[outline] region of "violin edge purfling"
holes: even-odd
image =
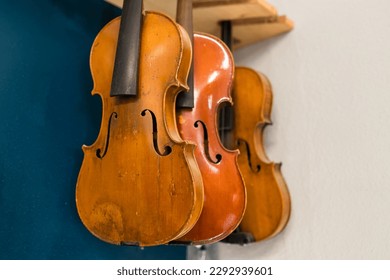
[[[235,125],[234,138],[242,141],[239,146],[241,152],[239,158],[239,165],[247,187],[248,197],[247,209],[241,222],[240,226],[240,230],[252,233],[256,241],[261,241],[269,239],[280,233],[287,226],[291,211],[291,200],[288,188],[281,172],[281,164],[276,164],[269,160],[265,152],[263,140],[263,135],[265,127],[271,123],[272,97],[272,89],[269,80],[261,73],[247,67],[236,67],[236,78],[232,96],[235,103],[233,107],[236,124]],[[246,94],[251,94],[252,100],[248,101]],[[249,133],[251,127],[253,133]],[[260,98],[253,98],[257,96]]]
[[[237,161],[239,150],[228,150],[222,144],[218,135],[217,116],[218,108],[225,102],[232,103],[230,92],[233,85],[234,69],[234,62],[232,54],[223,42],[214,36],[197,32],[194,36],[194,87],[195,105],[193,110],[178,109],[178,122],[179,130],[183,138],[197,143],[195,154],[199,167],[202,172],[205,192],[205,200],[201,216],[195,225],[186,235],[174,242],[186,242],[193,245],[210,244],[221,240],[230,234],[239,224],[244,214],[246,206],[246,188],[239,169]]]
[[[93,94],[97,93],[102,98],[103,108],[101,127],[96,141],[90,146],[83,146],[84,156],[76,187],[76,204],[79,215],[83,223],[91,233],[103,241],[114,244],[137,244],[141,246],[151,246],[165,244],[189,231],[194,225],[200,215],[203,204],[203,184],[201,175],[194,156],[195,144],[181,139],[176,127],[174,104],[178,92],[186,88],[186,78],[191,60],[191,45],[187,33],[168,17],[156,12],[145,12],[143,20],[139,81],[139,94],[135,97],[109,97],[117,35],[119,28],[119,17],[106,25],[98,34],[91,49],[90,64],[94,83]]]

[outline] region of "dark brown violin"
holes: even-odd
[[[283,230],[289,220],[291,203],[288,189],[281,172],[281,164],[276,164],[270,161],[266,155],[263,143],[263,133],[265,126],[271,123],[272,95],[271,85],[265,76],[245,67],[236,67],[232,95],[233,105],[230,111],[225,111],[225,116],[220,116],[226,120],[232,120],[233,126],[228,133],[232,140],[224,142],[229,146],[236,147],[241,151],[237,161],[247,189],[247,208],[239,228],[241,232],[249,232],[253,237],[254,241],[259,241],[271,238]],[[224,34],[231,37],[231,22],[223,22]]]
[[[94,85],[93,93],[99,94],[102,99],[103,111],[100,133],[95,143],[90,146],[83,146],[84,158],[78,179],[76,190],[76,203],[80,218],[89,231],[100,239],[113,244],[147,246],[164,244],[185,234],[192,228],[200,215],[203,203],[203,187],[201,175],[194,156],[194,144],[182,140],[176,126],[175,101],[178,92],[187,89],[186,83],[192,54],[190,38],[184,30],[167,16],[153,12],[142,13],[142,0],[130,0],[124,2],[122,18],[116,18],[106,25],[97,36],[91,48],[90,64]]]
[[[201,216],[193,228],[177,241],[194,244],[205,244],[219,241],[231,233],[239,224],[245,211],[246,201],[246,191],[237,163],[238,151],[225,149],[219,139],[217,127],[217,117],[218,107],[224,102],[230,102],[230,90],[233,82],[234,66],[232,55],[228,48],[217,38],[204,34],[194,33],[194,49],[193,62],[194,69],[193,84],[194,108],[177,108],[177,120],[178,128],[182,138],[196,143],[195,156],[202,174],[204,187],[205,199]],[[187,26],[188,33],[192,33],[192,0],[178,0],[178,21],[182,26]],[[183,21],[188,22],[183,25]]]

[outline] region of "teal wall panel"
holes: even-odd
[[[0,259],[185,259],[185,247],[160,246],[151,248],[120,247],[104,243],[91,235],[82,224],[77,214],[74,197],[76,180],[83,156],[81,148],[82,144],[92,144],[96,138],[100,127],[101,103],[99,97],[90,95],[92,84],[89,68],[89,51],[96,34],[109,20],[120,14],[119,10],[100,0],[64,0],[16,1],[0,0]]]

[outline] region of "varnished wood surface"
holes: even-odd
[[[104,27],[95,39],[91,51],[90,63],[94,84],[93,94],[100,95],[103,105],[103,111],[100,131],[96,141],[90,146],[83,146],[84,158],[78,179],[76,190],[76,203],[80,218],[89,231],[97,237],[109,243],[148,246],[166,243],[187,233],[199,218],[203,204],[203,183],[194,155],[195,145],[181,139],[176,126],[175,101],[178,91],[186,89],[186,81],[191,60],[191,44],[187,33],[168,17],[154,12],[145,14],[143,24],[140,59],[139,90],[137,98],[110,97],[109,94],[119,27],[120,18],[113,20]],[[162,155],[169,150],[168,145],[172,151],[168,155]]]
[[[234,138],[238,143],[240,154],[238,158],[238,163],[246,185],[247,191],[247,208],[240,225],[240,230],[244,232],[250,232],[254,237],[255,241],[265,240],[274,236],[283,230],[287,223],[289,218],[291,205],[289,192],[281,172],[281,165],[271,162],[268,158],[264,150],[263,139],[263,131],[266,126],[271,123],[270,117],[272,106],[272,93],[271,86],[267,78],[263,75],[251,69],[243,67],[237,67],[232,94],[234,104],[233,108],[235,121],[234,128]]]
[[[182,138],[196,143],[195,157],[201,171],[204,185],[205,199],[201,216],[193,228],[178,241],[196,244],[207,244],[221,240],[231,233],[239,224],[245,211],[246,201],[246,190],[237,162],[238,150],[228,150],[224,148],[219,139],[217,127],[217,109],[224,102],[231,102],[230,93],[233,81],[234,65],[232,54],[219,39],[205,34],[194,34],[194,90],[195,104],[194,109],[179,109],[177,115],[178,128]]]

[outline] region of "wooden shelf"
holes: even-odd
[[[193,0],[194,10],[193,9],[194,25],[194,30],[211,34],[220,37],[220,29],[219,22],[223,20],[231,20],[233,24],[233,48],[235,49],[267,39],[292,30],[294,23],[285,16],[279,16],[276,9],[264,0]],[[176,14],[176,6],[177,0],[144,0],[144,9],[158,11],[162,12],[174,18]],[[122,7],[123,0],[104,0],[118,7]]]

